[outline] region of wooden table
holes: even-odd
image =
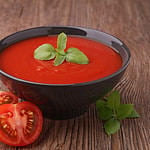
[[[139,119],[129,119],[122,122],[121,131],[110,137],[105,134],[102,126],[102,122],[97,117],[94,104],[88,112],[78,118],[62,121],[54,121],[46,119],[45,118],[43,132],[37,141],[31,145],[24,147],[11,147],[4,144],[0,143],[0,150],[75,150],[150,150],[150,119],[149,115],[150,111],[150,0],[80,0],[0,0],[0,39],[14,32],[31,27],[54,25],[68,25],[88,27],[104,31],[116,36],[124,41],[128,46],[130,48],[132,57],[128,68],[122,79],[115,88],[121,92],[123,103],[131,103],[135,104],[135,107],[141,116]],[[5,91],[5,87],[0,83],[0,89]]]

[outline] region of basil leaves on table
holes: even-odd
[[[98,116],[100,119],[105,121],[104,126],[105,132],[109,135],[116,133],[120,128],[120,124],[121,120],[128,118],[136,118],[140,117],[139,115],[134,108],[133,104],[120,104],[120,96],[119,92],[115,90],[115,91],[112,92],[107,96],[102,99],[98,100],[96,103],[96,107]]]

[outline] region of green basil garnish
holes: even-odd
[[[83,52],[76,48],[70,48],[65,52],[67,41],[67,35],[63,32],[59,34],[57,40],[57,48],[55,48],[50,44],[43,44],[39,46],[39,47],[35,49],[34,54],[34,58],[40,60],[49,60],[54,59],[54,66],[57,66],[61,64],[66,60],[68,62],[79,64],[87,64],[89,63],[89,59],[88,58]]]
[[[58,53],[57,52],[56,57],[54,61],[54,66],[57,66],[63,63],[65,59],[65,56],[62,55]]]
[[[88,58],[83,52],[76,48],[69,48],[66,53],[66,61],[79,64],[88,64],[89,62]]]
[[[44,60],[51,60],[52,59],[56,56],[56,52],[53,46],[49,44],[43,44],[39,46],[34,52],[34,57],[35,59]]]
[[[65,33],[61,33],[58,35],[57,42],[57,49],[60,50],[64,50],[66,48],[67,36]]]

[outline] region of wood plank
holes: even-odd
[[[150,97],[150,85],[149,81],[150,73],[150,60],[149,62],[150,54],[149,48],[150,38],[150,5],[149,0],[128,0],[124,1],[114,0],[79,0],[81,1],[73,0],[21,0],[0,0],[0,39],[14,32],[28,28],[37,26],[60,25],[73,25],[93,28],[107,32],[123,40],[128,46],[130,48],[132,57],[128,68],[122,79],[115,88],[121,92],[123,103],[134,103],[137,110],[141,116],[139,119],[129,119],[122,122],[121,130],[113,136],[109,137],[104,133],[102,126],[102,121],[98,120],[94,104],[84,115],[74,119],[61,121],[54,121],[45,119],[44,124],[44,128],[40,137],[35,143],[25,147],[11,147],[0,143],[0,150],[51,150],[150,150],[150,145],[149,141],[150,133],[149,127],[150,121],[149,113],[150,107],[149,95]],[[0,89],[7,90],[1,82],[0,83]]]

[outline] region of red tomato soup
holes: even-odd
[[[122,64],[122,60],[119,54],[118,54],[113,50],[105,45],[93,40],[90,40],[85,38],[68,36],[67,41],[67,48],[71,47],[75,47],[79,49],[87,55],[90,61],[89,64],[84,64],[84,65],[65,62],[58,66],[53,66],[53,60],[47,61],[36,60],[33,55],[36,48],[42,44],[49,43],[56,47],[57,43],[57,37],[53,36],[45,36],[41,37],[33,38],[21,41],[10,46],[4,50],[0,54],[0,69],[9,74],[18,78],[34,82],[42,83],[55,84],[65,84],[80,83],[94,80],[102,78],[110,75],[115,72],[120,68]]]

